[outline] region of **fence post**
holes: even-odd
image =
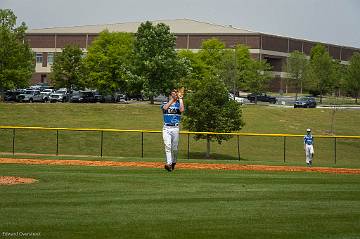
[[[190,150],[189,135],[190,135],[188,132],[187,137],[187,152],[188,150],[187,155],[189,161],[190,158]]]
[[[13,128],[13,157],[15,153],[15,128]]]
[[[334,162],[336,165],[337,157],[337,148],[336,150],[337,146],[337,139],[338,138],[334,137]]]
[[[241,157],[240,156],[240,148],[239,135],[237,135],[237,139],[238,153],[238,159],[240,162]]]
[[[283,160],[285,164],[286,161],[286,136],[284,136],[283,145],[284,149],[283,147]]]
[[[144,133],[142,130],[141,135],[141,155],[142,159],[144,155],[144,149],[143,151],[144,147]]]
[[[100,155],[102,159],[103,155],[103,131],[101,131],[101,155]]]
[[[57,134],[56,139],[57,137],[56,144],[56,156],[58,156],[59,148],[59,136],[58,138],[59,134],[59,130],[56,130]]]

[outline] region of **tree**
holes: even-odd
[[[103,93],[112,93],[118,90],[129,95],[140,94],[142,89],[143,83],[142,79],[135,74],[134,59],[135,61],[134,48],[134,36],[129,33],[111,33],[106,30],[101,33],[95,40],[88,49],[88,53],[85,59],[85,64],[88,76],[87,82],[89,86],[96,88]]]
[[[260,93],[266,91],[268,88],[268,84],[271,78],[269,71],[271,68],[269,64],[264,61],[258,61],[252,58],[251,59],[249,48],[244,45],[238,44],[232,49],[227,49],[223,51],[220,67],[220,77],[225,83],[229,91],[234,91],[235,95],[240,89],[254,92],[255,93]]]
[[[206,77],[211,75],[215,75],[219,74],[219,73],[225,52],[225,44],[216,38],[212,38],[207,40],[203,41],[201,48],[197,54],[199,59],[203,64],[204,70],[203,70],[205,78]]]
[[[29,46],[25,41],[25,32],[27,28],[23,21],[19,27],[15,27],[17,18],[11,10],[7,9],[0,9],[0,89],[26,88],[29,84],[29,80],[34,70],[34,55]]]
[[[206,75],[205,70],[206,72],[206,66],[204,62],[202,62],[197,53],[194,52],[190,50],[181,50],[178,52],[178,56],[188,65],[189,74],[188,72],[187,77],[184,77],[181,83],[186,89],[195,90],[200,89],[200,85],[201,81],[204,77]]]
[[[250,91],[258,93],[265,91],[268,87],[268,83],[271,78],[268,72],[271,66],[264,61],[258,61],[252,58],[251,58],[249,49],[246,45],[237,44],[234,49],[229,49],[225,50],[222,57],[220,75],[221,78],[225,83],[229,91],[235,91],[234,93],[241,89]]]
[[[345,76],[347,88],[352,94],[356,99],[356,103],[357,105],[359,96],[360,92],[360,53],[356,52],[351,58],[350,60],[350,64],[349,64],[347,69],[346,78]]]
[[[308,65],[308,61],[304,53],[297,51],[293,51],[295,52],[292,52],[287,60],[287,73],[288,73],[290,78],[289,78],[291,82],[293,82],[296,91],[295,100],[297,100],[298,95],[300,88],[302,92],[302,88],[303,84],[306,74],[307,66]]]
[[[135,43],[136,64],[138,75],[144,79],[144,87],[145,91],[149,97],[152,104],[154,103],[153,98],[159,94],[166,94],[177,85],[177,82],[188,73],[188,69],[186,63],[179,58],[175,50],[175,41],[176,39],[174,34],[170,33],[170,29],[167,25],[160,23],[154,26],[151,22],[148,21],[141,24],[138,29],[136,34]]]
[[[224,44],[217,39],[213,38],[208,40],[203,41],[201,49],[196,53],[190,50],[183,50],[179,51],[178,55],[188,66],[188,73],[183,80],[183,84],[185,88],[191,91],[196,91],[201,89],[201,81],[213,76],[218,75],[220,71],[225,49],[224,48]]]
[[[210,39],[202,42],[202,48],[196,54],[189,51],[184,51],[180,53],[181,57],[189,61],[191,66],[191,76],[194,79],[188,85],[188,90],[192,92],[185,97],[185,101],[186,109],[184,115],[183,124],[185,128],[191,131],[214,132],[230,132],[240,130],[244,124],[241,117],[242,115],[241,107],[236,101],[229,99],[229,92],[226,87],[224,81],[221,77],[224,56],[228,50],[225,49],[223,43],[216,39]],[[206,139],[207,143],[206,157],[210,157],[210,143],[215,140],[219,143],[232,137],[228,135],[208,135],[200,134],[195,136],[195,140]]]
[[[54,62],[52,66],[52,73],[50,74],[50,78],[52,82],[57,88],[64,87],[68,89],[77,89],[85,87],[84,77],[86,73],[83,61],[83,52],[78,46],[74,45],[68,45],[63,48],[62,53],[57,53],[55,56]]]
[[[269,86],[269,81],[271,80],[271,76],[269,72],[271,68],[271,66],[265,61],[259,61],[253,60],[250,65],[250,69],[251,69],[248,73],[244,83],[246,89],[254,93],[259,94],[257,93],[262,93],[268,90]],[[255,103],[257,103],[257,96],[255,99]]]
[[[184,114],[183,123],[183,127],[191,131],[204,132],[231,132],[240,130],[244,124],[242,120],[242,113],[241,106],[236,101],[229,99],[227,90],[224,82],[213,76],[205,80],[201,81],[201,89],[188,95],[185,100],[186,109]],[[210,142],[215,140],[220,144],[223,140],[227,140],[232,137],[228,135],[213,135],[199,134],[194,136],[196,140],[202,139],[206,139],[207,143],[206,157],[210,158]]]
[[[331,57],[323,45],[319,44],[311,48],[310,59],[310,70],[309,75],[310,85],[312,89],[320,93],[320,103],[322,103],[322,99],[323,95],[327,93],[333,89],[334,83],[333,61]]]
[[[342,95],[341,94],[341,90],[346,90],[346,79],[347,65],[343,64],[341,64],[340,60],[333,60],[333,82],[333,86],[335,91],[335,95],[338,96]]]

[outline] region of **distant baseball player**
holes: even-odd
[[[165,149],[166,159],[165,169],[170,172],[175,169],[176,161],[177,163],[177,158],[179,138],[179,126],[181,118],[181,113],[184,112],[183,89],[179,91],[174,89],[171,92],[169,96],[169,101],[162,104],[161,108],[163,112],[163,123],[164,121],[163,130],[163,140],[165,145]]]
[[[313,156],[314,154],[314,150],[313,145],[314,141],[313,137],[311,133],[311,129],[307,129],[307,133],[304,137],[304,147],[306,158],[306,163],[310,168],[312,165]]]

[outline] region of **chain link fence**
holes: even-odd
[[[153,158],[164,158],[164,149],[161,130],[129,130],[107,129],[72,128],[23,127],[15,126],[0,126],[0,151],[3,155],[32,154],[62,156],[66,155],[77,156],[120,157]],[[180,131],[179,159],[202,159],[237,160],[243,163],[270,162],[302,164],[305,159],[303,147],[303,139],[304,135],[282,134],[232,133],[196,132]],[[341,166],[360,167],[360,136],[314,135],[315,161],[320,165],[332,165]],[[209,135],[223,134],[232,135],[230,139],[221,143],[211,142],[210,158],[206,158],[207,140],[195,140],[193,136],[198,134]]]

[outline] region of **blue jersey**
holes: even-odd
[[[180,104],[180,103],[181,102],[177,101],[171,105],[167,110],[164,110],[163,107],[168,103],[166,102],[161,105],[161,108],[163,112],[163,118],[164,124],[179,124],[181,119]]]
[[[304,137],[304,144],[311,145],[313,144],[313,136],[310,134],[306,135]]]

